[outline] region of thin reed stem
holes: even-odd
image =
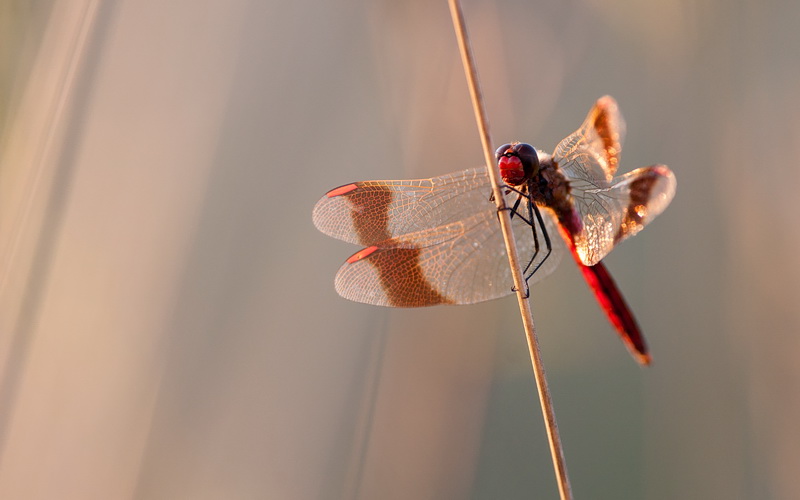
[[[451,13],[466,75],[490,179],[494,196],[513,277],[523,324],[525,331],[552,456],[561,500],[571,500],[572,496],[564,456],[537,338],[529,302],[525,296],[526,288],[511,224],[511,219],[501,187],[499,168],[495,160],[484,104],[479,86],[477,72],[468,38],[459,0],[449,0]]]

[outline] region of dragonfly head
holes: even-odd
[[[514,143],[506,144],[496,150],[496,156],[503,180],[508,184],[513,186],[522,184],[526,180],[530,179],[538,173],[540,164],[536,150],[530,144],[515,142]]]

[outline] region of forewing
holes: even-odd
[[[498,298],[512,293],[513,281],[496,211],[491,207],[465,219],[387,240],[356,253],[342,267],[337,274],[335,284],[338,294],[351,300],[378,305],[400,307],[416,307],[440,304],[468,304]],[[551,273],[564,253],[564,243],[558,235],[555,218],[549,210],[542,209],[545,225],[553,245],[553,251],[529,282],[531,284]],[[532,228],[519,217],[514,217],[511,222],[524,268],[535,251]],[[541,262],[546,253],[544,236],[541,229],[536,227],[540,250],[531,269]]]
[[[579,177],[592,183],[608,185],[617,169],[625,133],[625,123],[618,109],[616,101],[610,96],[604,96],[598,100],[590,111],[580,128],[559,143],[555,150],[553,155],[570,177]]]
[[[335,189],[326,194],[315,206],[312,217],[315,225],[323,233],[342,240],[367,246],[426,229],[435,228],[468,218],[493,206],[489,199],[491,187],[485,167],[456,172],[429,179],[406,180],[370,181],[353,183]]]

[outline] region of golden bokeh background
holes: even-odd
[[[556,490],[525,341],[513,298],[472,306],[395,311],[347,302],[334,294],[333,275],[355,248],[324,236],[311,225],[311,207],[327,189],[356,180],[427,177],[479,165],[482,157],[447,6],[443,1],[260,1],[6,0],[0,11],[0,499],[334,499],[555,498]],[[800,2],[659,0],[650,2],[467,0],[464,8],[481,75],[495,143],[521,139],[547,151],[579,125],[596,98],[609,93],[617,99],[629,128],[620,171],[655,163],[667,163],[678,176],[677,197],[657,222],[605,259],[644,329],[655,360],[651,368],[638,368],[613,332],[569,260],[532,292],[533,307],[576,499],[800,498],[800,251]]]

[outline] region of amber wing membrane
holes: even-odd
[[[494,203],[489,201],[490,184],[484,169],[474,169],[425,180],[397,181],[374,181],[352,184],[333,191],[334,196],[321,199],[314,211],[314,222],[323,232],[344,240],[371,245],[350,257],[339,271],[335,283],[337,291],[345,298],[370,304],[399,307],[416,307],[440,304],[469,304],[512,294],[513,283]],[[544,208],[543,214],[546,227],[554,246],[553,252],[529,282],[536,282],[554,270],[564,250],[553,213]],[[528,260],[535,254],[535,241],[531,227],[519,217],[513,217],[512,223],[521,255]],[[545,239],[540,227],[536,234],[540,249],[532,266],[536,266],[545,257]],[[512,193],[507,196],[512,205],[517,195]],[[519,209],[524,213],[524,202]]]
[[[675,177],[667,166],[659,165],[641,168],[615,178],[613,176],[618,166],[624,132],[624,122],[613,99],[607,96],[599,99],[579,129],[559,143],[552,157],[569,180],[573,204],[582,222],[581,231],[573,237],[577,253],[584,265],[594,265],[610,252],[616,244],[638,232],[664,210],[674,196],[676,185]]]
[[[362,245],[370,245],[403,235],[465,219],[477,213],[491,209],[494,205],[489,199],[491,188],[485,169],[469,169],[428,179],[404,180],[367,181],[346,185],[331,191],[316,204],[312,217],[314,224],[321,232],[338,239]]]
[[[379,305],[399,307],[416,307],[440,304],[468,304],[492,299],[511,294],[513,282],[502,237],[494,209],[476,214],[464,220],[385,241],[377,245],[362,259],[346,262],[336,276],[336,290],[344,297],[356,301]],[[516,218],[512,222],[521,255],[533,256],[534,248],[531,227]],[[534,283],[554,270],[563,252],[563,242],[556,237],[552,239],[556,248],[530,281]],[[536,227],[541,247],[533,266],[544,258],[544,241],[541,229]],[[545,219],[549,234],[557,234],[554,218],[548,215]]]
[[[553,153],[553,157],[569,158],[580,165],[585,164],[585,176],[591,176],[591,180],[598,181],[603,180],[607,183],[611,181],[619,165],[620,157],[625,134],[625,123],[619,111],[616,101],[610,96],[604,96],[596,101],[580,128],[560,142]]]

